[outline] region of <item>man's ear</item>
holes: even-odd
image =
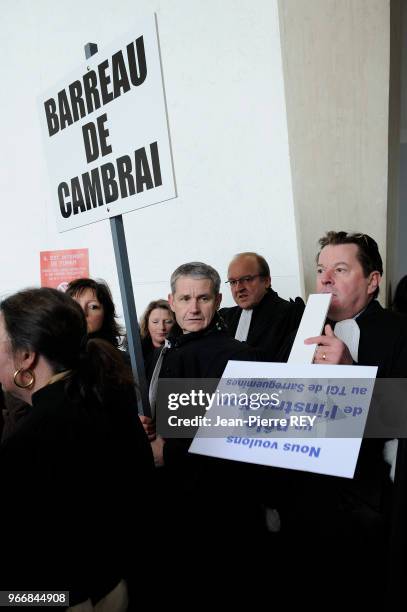
[[[175,312],[173,304],[174,304],[174,300],[173,295],[171,292],[169,295],[168,293],[168,301],[170,305],[172,311]]]
[[[271,276],[267,277],[266,278],[266,287],[267,289],[271,287]]]
[[[379,285],[381,281],[381,275],[378,271],[374,271],[368,276],[370,276],[368,284],[368,294],[370,295],[374,293],[379,286]]]
[[[216,310],[218,310],[220,306],[222,299],[222,295],[220,292],[216,297]]]

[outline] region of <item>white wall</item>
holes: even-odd
[[[329,230],[363,232],[375,237],[386,266],[386,235],[388,215],[389,92],[390,36],[390,0],[279,0],[281,33],[294,199],[298,211],[299,235],[304,261],[305,286],[308,292],[315,289],[315,255],[317,251],[317,240]]]
[[[399,182],[399,189],[397,206],[398,210],[397,218],[398,224],[397,230],[396,253],[396,262],[392,280],[393,284],[392,288],[394,293],[398,282],[403,276],[407,274],[407,246],[405,237],[407,233],[407,77],[406,73],[407,67],[407,5],[405,0],[401,3],[401,47],[399,71],[400,85],[400,137]]]
[[[158,24],[178,195],[177,199],[125,215],[124,219],[137,309],[140,314],[149,300],[168,295],[170,274],[175,267],[187,261],[202,260],[215,266],[225,281],[228,261],[239,250],[258,250],[271,264],[274,287],[285,297],[301,294],[301,285],[292,196],[277,5],[276,0],[162,0],[119,1],[93,0],[60,3],[53,0],[3,2],[0,30],[0,48],[2,60],[2,89],[0,123],[3,144],[0,155],[0,190],[2,202],[2,237],[0,253],[1,294],[39,283],[39,250],[89,247],[91,276],[105,278],[111,286],[119,311],[121,307],[108,220],[58,235],[50,204],[48,180],[35,99],[84,60],[84,43],[96,42],[100,49],[131,28],[141,14],[156,12]],[[228,290],[224,289],[224,304],[232,304]]]

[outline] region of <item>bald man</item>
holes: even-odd
[[[270,267],[264,257],[253,252],[246,252],[235,255],[228,268],[228,282],[231,288],[232,296],[238,306],[220,309],[220,314],[227,326],[229,333],[238,340],[247,342],[247,344],[260,350],[267,361],[278,361],[280,351],[287,336],[292,332],[297,329],[304,309],[304,304],[301,298],[296,298],[295,302],[282,299],[271,287]]]

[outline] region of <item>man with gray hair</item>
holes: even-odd
[[[175,546],[188,552],[188,561],[194,572],[205,571],[206,555],[202,555],[202,546],[207,547],[213,563],[222,560],[221,567],[223,574],[234,565],[236,557],[232,550],[234,543],[238,549],[236,554],[246,558],[242,551],[246,541],[250,543],[250,554],[256,554],[257,546],[263,549],[263,536],[267,535],[262,508],[259,502],[258,477],[259,466],[187,453],[192,439],[158,435],[152,446],[156,464],[163,466],[158,472],[160,487],[160,516],[159,527],[162,531],[161,540],[166,543],[160,550],[169,551],[170,557]],[[176,318],[176,322],[158,358],[150,386],[151,403],[155,406],[156,381],[164,379],[220,379],[229,360],[253,361],[257,359],[257,351],[229,336],[217,312],[221,301],[219,273],[212,267],[200,262],[192,262],[179,266],[171,276],[171,294],[167,297]],[[161,395],[157,407],[158,423],[167,406],[161,404]],[[191,380],[191,386],[201,386],[198,381]],[[241,488],[243,492],[236,501],[236,492]],[[239,536],[244,525],[244,540]],[[179,430],[174,430],[173,436],[180,436]],[[213,380],[208,383],[214,392]],[[228,541],[226,548],[219,543]]]
[[[171,276],[171,291],[168,300],[176,318],[176,322],[156,362],[150,385],[150,403],[154,408],[158,381],[164,379],[220,379],[229,360],[252,361],[257,360],[257,352],[228,335],[217,312],[222,298],[219,292],[220,280],[218,272],[211,266],[201,262],[191,262],[178,267]],[[230,506],[229,495],[225,494],[226,489],[236,477],[234,462],[216,460],[187,453],[192,439],[172,437],[163,438],[158,435],[152,446],[156,465],[164,465],[170,483],[172,506],[176,508],[177,517],[172,520],[179,522],[180,515],[187,524],[188,514],[197,520],[196,515],[213,514],[215,506],[217,525],[231,526],[234,519],[229,516]],[[195,510],[189,514],[185,510],[191,503]],[[158,405],[156,410],[158,414],[167,407]],[[238,468],[240,475],[246,471],[246,466]],[[224,523],[220,517],[223,511]],[[212,511],[205,512],[204,507]]]
[[[178,267],[171,276],[171,293],[168,298],[171,307],[175,315],[178,324],[184,334],[200,331],[207,328],[215,316],[220,304],[222,297],[220,293],[220,278],[218,273],[212,266],[199,262],[191,262]]]
[[[176,323],[161,352],[156,354],[155,366],[151,377],[150,390],[150,402],[154,408],[158,378],[220,378],[229,360],[256,360],[258,353],[229,336],[217,312],[222,298],[220,291],[220,276],[214,268],[202,262],[191,262],[179,266],[171,275],[171,290],[168,300],[176,318]]]

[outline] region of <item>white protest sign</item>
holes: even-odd
[[[353,477],[371,399],[377,368],[364,366],[304,365],[229,361],[217,390],[217,398],[207,415],[210,420],[206,427],[200,427],[189,450],[193,453],[247,462],[345,477]],[[269,395],[269,399],[262,404],[260,413],[258,407],[261,394]],[[277,392],[278,402],[270,400]],[[204,437],[217,434],[221,437]],[[276,424],[276,417],[280,420],[280,424]]]
[[[320,335],[322,333],[332,296],[330,293],[324,294],[311,294],[308,299],[288,360],[288,363],[295,363],[299,364],[312,363],[314,356],[316,345],[305,345],[304,340],[308,338]]]
[[[155,17],[151,16],[139,21],[131,32],[97,53],[43,94],[38,101],[51,185],[51,203],[56,215],[58,228],[61,232],[167,200],[176,197]]]

